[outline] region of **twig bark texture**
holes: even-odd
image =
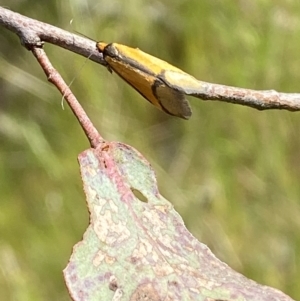
[[[85,38],[50,25],[21,15],[4,8],[0,6],[0,24],[18,35],[23,45],[30,50],[34,47],[41,46],[44,42],[48,42],[64,48],[89,58],[94,61],[105,66],[106,64],[101,53],[98,52],[95,46],[95,42]],[[205,100],[215,100],[243,105],[255,108],[259,110],[274,109],[283,109],[291,111],[300,111],[300,93],[281,93],[274,90],[262,90],[260,91],[204,82],[199,80],[199,85],[202,89],[187,91],[184,93]]]

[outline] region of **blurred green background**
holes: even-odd
[[[135,147],[149,160],[156,172],[161,193],[174,204],[191,232],[202,242],[208,245],[219,258],[244,275],[260,283],[278,288],[295,299],[300,299],[300,142],[299,134],[300,114],[281,111],[259,111],[241,106],[190,99],[193,109],[193,117],[188,121],[171,117],[153,107],[115,75],[110,75],[105,68],[60,48],[48,44],[44,46],[54,66],[60,71],[68,84],[76,77],[71,88],[103,136],[109,140],[117,140]],[[88,224],[88,215],[76,156],[90,145],[68,107],[62,110],[60,94],[47,80],[32,54],[21,46],[16,36],[0,26],[0,288],[2,300],[69,300],[62,275],[74,244],[80,240]],[[300,0],[221,1],[213,0],[116,1],[112,0],[92,1],[15,1],[6,2],[6,7],[25,15],[71,31],[76,30],[96,40],[121,43],[142,49],[177,66],[204,81],[257,89],[274,89],[284,92],[299,92],[300,72]]]

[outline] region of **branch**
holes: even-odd
[[[103,59],[103,55],[99,52],[95,46],[95,41],[91,40],[58,28],[54,26],[29,18],[2,7],[0,7],[0,24],[18,35],[22,44],[29,50],[36,46],[41,46],[45,41],[61,47],[88,58],[95,62],[106,66],[106,63]]]
[[[274,90],[265,90],[260,91],[210,83],[199,81],[194,78],[190,77],[186,83],[184,77],[181,81],[173,76],[171,71],[164,80],[167,85],[172,89],[179,91],[181,93],[199,98],[203,100],[215,100],[248,106],[259,110],[274,109],[283,109],[291,111],[300,111],[300,93],[281,93]],[[107,66],[101,51],[99,52],[95,46],[95,42],[85,38],[50,25],[21,15],[4,8],[0,6],[0,24],[18,35],[22,43],[27,49],[32,50],[32,47],[41,46],[43,42],[48,42],[64,48],[81,55],[87,57],[96,62],[102,65]],[[174,88],[174,82],[179,82],[178,86]]]
[[[276,109],[284,109],[290,111],[300,111],[300,93],[281,93],[274,90],[254,90],[228,86],[224,85],[214,84],[204,82],[200,82],[201,88],[202,91],[199,91],[188,94],[203,100],[214,100],[227,102],[251,107],[259,110]]]

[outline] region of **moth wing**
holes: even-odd
[[[179,72],[172,70],[167,70],[158,76],[169,87],[181,92],[182,93],[188,95],[201,94],[202,91],[203,93],[203,83],[192,76],[184,72],[183,71]]]
[[[165,84],[161,84],[159,85],[155,85],[154,88],[155,95],[156,95],[159,102],[164,111],[172,115],[183,118],[184,119],[188,119],[192,116],[192,111],[188,101],[183,93],[167,86]]]
[[[109,64],[113,71],[144,97],[147,100],[155,106],[160,109],[162,109],[157,99],[153,93],[152,87],[155,82],[155,77],[144,72],[132,66],[119,61],[114,60],[110,59]]]

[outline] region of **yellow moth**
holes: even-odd
[[[186,119],[190,119],[192,112],[189,103],[185,97],[185,95],[198,93],[201,83],[192,76],[166,62],[148,54],[138,49],[115,43],[108,44],[101,42],[97,42],[96,46],[100,52],[102,52],[109,69],[116,73],[129,84],[145,98],[155,106],[160,109],[171,115],[177,116]]]

